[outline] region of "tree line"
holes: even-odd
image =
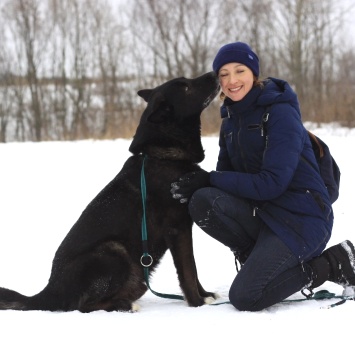
[[[351,127],[355,126],[355,73],[353,65],[355,61],[355,47],[346,36],[346,25],[354,6],[345,1],[319,0],[228,0],[219,3],[214,0],[134,0],[130,2],[99,0],[0,0],[0,133],[0,142],[16,141],[71,140],[91,138],[100,139],[132,136],[145,104],[135,93],[140,89],[153,87],[168,79],[180,76],[195,77],[211,70],[212,61],[217,51],[223,44],[235,41],[248,42],[259,56],[262,76],[280,77],[290,82],[298,94],[304,121],[322,122],[334,122]],[[203,133],[217,133],[219,128],[219,103],[216,99],[203,115]]]

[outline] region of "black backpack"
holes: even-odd
[[[341,173],[339,168],[336,162],[332,156],[328,147],[327,144],[318,137],[309,131],[308,133],[319,169],[322,178],[327,188],[329,194],[330,200],[332,204],[337,200],[339,196],[340,178]],[[266,146],[267,144],[267,131],[266,124],[268,120],[270,106],[263,115],[261,127],[262,133],[266,138]]]

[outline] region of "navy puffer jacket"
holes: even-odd
[[[327,190],[319,173],[309,137],[302,123],[297,96],[287,82],[279,79],[270,78],[265,81],[263,88],[255,87],[240,101],[234,102],[227,98],[221,108],[222,122],[219,142],[220,150],[216,170],[211,172],[211,184],[236,196],[248,199],[254,204],[256,214],[273,230],[301,261],[306,261],[322,252],[330,238],[333,222],[333,214]],[[270,113],[267,125],[267,139],[262,133],[262,117],[266,110]]]

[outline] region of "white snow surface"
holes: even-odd
[[[19,355],[160,355],[280,355],[353,355],[353,325],[355,314],[355,302],[350,300],[336,308],[325,308],[338,300],[309,301],[278,304],[260,312],[240,312],[228,303],[216,306],[207,305],[197,308],[188,307],[184,301],[158,298],[149,291],[137,302],[141,308],[137,313],[107,312],[101,311],[85,314],[78,312],[58,313],[39,311],[0,311],[1,354],[6,356]],[[84,208],[94,197],[120,170],[124,162],[130,155],[128,148],[131,140],[118,139],[110,141],[92,141],[0,144],[0,217],[0,285],[27,295],[37,294],[46,285],[55,251]],[[340,197],[334,205],[335,223],[329,246],[339,243],[346,239],[355,240],[353,231],[354,217],[354,173],[355,130],[343,129],[330,125],[321,127],[313,127],[312,131],[327,142],[341,169],[341,182]],[[227,301],[229,287],[236,274],[232,252],[194,226],[193,231],[195,257],[200,280],[205,289],[219,293],[221,297],[218,301]],[[158,292],[181,294],[170,253],[167,252],[151,281],[151,287]],[[200,165],[207,170],[214,170],[218,151],[218,137],[202,137],[207,158]],[[334,283],[327,282],[317,290],[326,289],[341,296],[342,288]],[[300,292],[288,299],[304,298]]]

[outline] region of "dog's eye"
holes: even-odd
[[[183,91],[187,92],[190,88],[188,84],[184,82],[180,82],[179,84]]]

